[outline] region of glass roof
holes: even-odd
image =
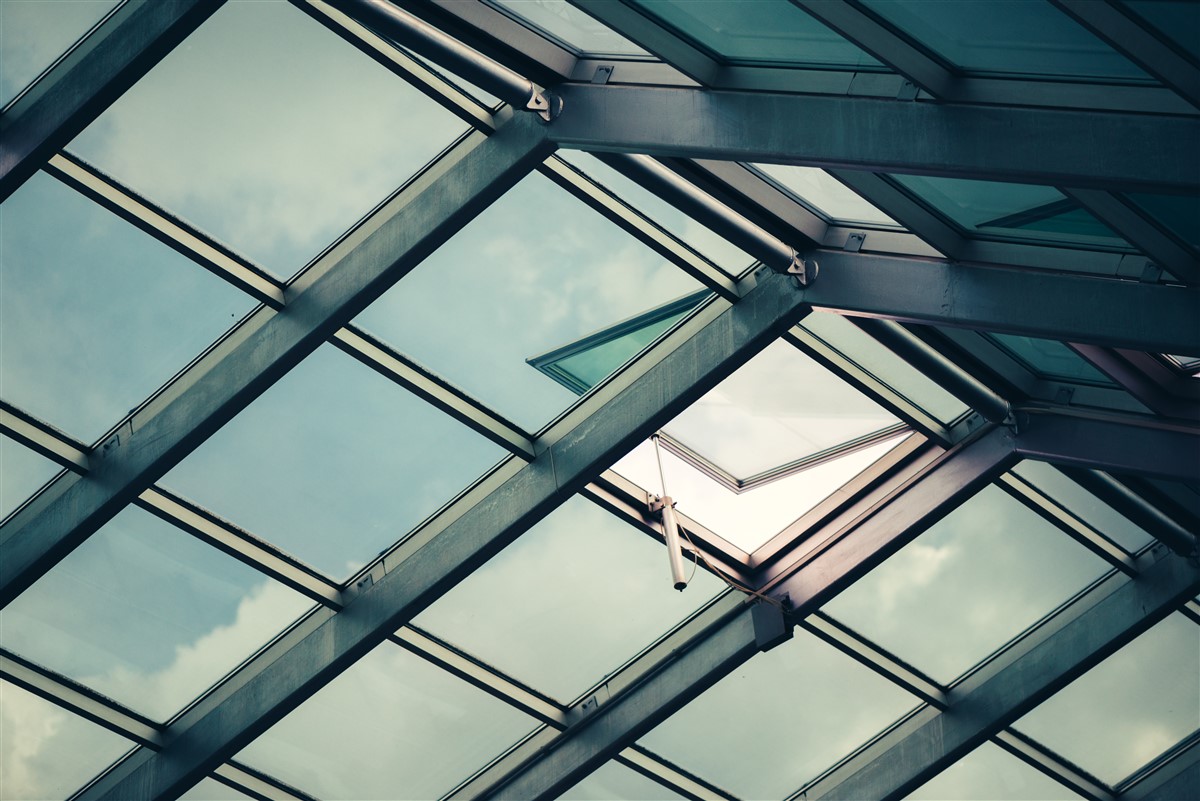
[[[801,799],[833,796],[963,800],[1153,797],[1194,766],[1200,719],[1198,397],[1187,374],[1199,357],[1195,149],[1200,104],[1176,71],[1195,58],[1196,3],[1114,0],[1103,8],[1053,2],[524,0],[166,3],[0,0],[0,753],[0,799],[285,798]],[[668,189],[622,154],[650,156],[673,175]],[[902,322],[912,341],[890,340],[865,318]]]

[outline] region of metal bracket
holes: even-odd
[[[1138,280],[1142,283],[1158,283],[1162,275],[1162,268],[1152,262],[1147,261]]]
[[[920,90],[912,81],[905,80],[898,93],[897,98],[899,100],[911,101],[916,99]]]
[[[613,65],[601,65],[597,67],[590,83],[597,85],[606,85],[611,78],[615,68]]]
[[[1074,387],[1060,386],[1055,395],[1054,402],[1057,404],[1066,405],[1070,405],[1075,389]]]
[[[848,237],[843,247],[844,252],[859,252],[865,241],[866,233],[851,233]]]
[[[537,113],[544,122],[549,123],[560,115],[563,107],[562,97],[547,91],[540,91],[534,87],[524,109]]]
[[[808,262],[795,253],[792,263],[787,269],[787,274],[793,276],[798,286],[803,287],[810,286],[816,279],[820,265],[815,261]]]

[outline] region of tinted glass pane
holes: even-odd
[[[1035,461],[1022,461],[1013,471],[1018,474],[1093,528],[1112,539],[1128,551],[1135,552],[1152,542],[1152,536],[1134,524],[1098,498],[1048,464]]]
[[[311,601],[140,509],[128,508],[97,532],[0,613],[2,646],[76,680],[156,720],[165,721],[312,606]]]
[[[490,0],[525,22],[539,28],[578,51],[593,54],[638,55],[649,56],[646,51],[564,0]]]
[[[8,103],[117,4],[117,0],[4,0],[0,5],[0,107]]]
[[[387,641],[335,679],[240,753],[236,760],[274,776],[306,792],[322,798],[351,799],[437,799],[537,725],[535,721],[480,690]]]
[[[112,427],[255,305],[251,299],[215,276],[49,176],[39,172],[0,206],[0,282],[0,382],[5,400],[81,440],[91,442]]]
[[[534,174],[519,183],[358,317],[358,323],[529,430],[536,430],[573,402],[577,395],[541,372],[526,361],[700,289],[699,284],[542,176]]]
[[[0,792],[1,801],[28,801],[32,799],[67,798],[132,747],[133,743],[83,718],[73,714],[7,681],[0,680],[0,741],[4,744],[0,751]]]
[[[57,464],[5,436],[0,436],[0,520],[5,517],[62,470]]]
[[[989,741],[955,763],[907,797],[907,801],[1073,801],[1082,797]]]
[[[615,761],[611,761],[606,763],[559,797],[564,801],[674,801],[683,797]]]
[[[1087,77],[1150,80],[1145,73],[1045,0],[973,0],[969,3],[949,2],[942,0],[863,0],[870,9],[914,38],[960,69],[973,72],[1055,77]]]
[[[827,613],[946,685],[1108,570],[1109,565],[1000,489],[988,486],[824,607]]]
[[[1167,195],[1144,193],[1131,193],[1125,196],[1170,231],[1194,248],[1200,248],[1200,195]]]
[[[240,2],[226,4],[119,100],[70,145],[72,151],[224,241],[279,276],[290,276],[451,142],[466,127],[453,115],[287,2]]]
[[[739,480],[808,457],[897,424],[897,418],[784,340],[777,340],[670,422],[663,430]]]
[[[949,178],[905,175],[892,175],[893,179],[969,233],[1106,246],[1127,246],[1120,237],[1052,187]]]
[[[395,384],[327,344],[316,351],[163,478],[163,483],[289,552],[336,579],[344,579],[379,554],[502,458],[501,449]]]
[[[810,206],[832,220],[850,222],[859,222],[900,227],[898,223],[822,169],[809,167],[767,164],[752,164],[754,168],[762,172]]]
[[[1008,334],[991,333],[985,335],[1021,361],[1034,372],[1043,377],[1108,385],[1114,385],[1110,379],[1062,342]]]
[[[834,66],[883,69],[879,62],[786,0],[707,0],[703,3],[684,0],[637,0],[637,5],[721,58],[733,62]]]
[[[1183,51],[1191,54],[1194,60],[1200,60],[1200,7],[1192,0],[1125,0],[1125,4]]]
[[[1016,723],[1017,728],[1111,785],[1117,783],[1200,727],[1200,627],[1179,613],[1172,615],[1088,672]]]
[[[892,683],[803,630],[797,629],[793,640],[754,657],[640,740],[640,744],[744,799],[785,798],[918,704],[915,699]]]
[[[686,591],[676,592],[672,586],[664,547],[587,500],[575,496],[416,618],[414,623],[527,684],[568,703],[725,588],[724,583],[704,571],[697,571]]]

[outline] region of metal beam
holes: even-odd
[[[1060,190],[1076,201],[1086,210],[1141,251],[1157,265],[1185,283],[1192,284],[1200,283],[1200,261],[1190,249],[1110,192],[1092,189],[1079,189],[1061,188]]]
[[[280,313],[263,306],[124,424],[92,456],[92,471],[84,479],[58,482],[10,519],[0,533],[5,558],[0,563],[0,606],[5,605],[50,568],[328,338],[549,154],[543,126],[530,114],[513,118],[490,137],[472,133],[331,249],[288,288],[285,308]]]
[[[807,792],[810,799],[899,799],[909,793],[1159,621],[1200,589],[1200,568],[1179,557],[1167,554],[1138,577],[1123,584],[1012,660],[953,694],[950,710],[925,721],[862,761],[852,761]]]
[[[22,95],[0,117],[0,136],[5,144],[0,151],[0,202],[7,198],[53,154],[73,138],[222,5],[223,0],[129,0]]]
[[[568,112],[548,132],[560,147],[663,156],[796,164],[1116,190],[1151,191],[1193,189],[1200,174],[1200,155],[1191,143],[1200,139],[1200,119],[1013,107],[953,106],[832,96],[796,95],[669,88],[571,84],[560,89]]]
[[[132,758],[92,788],[85,799],[170,798],[177,796],[276,722],[591,480],[594,476],[747,361],[801,318],[808,311],[790,279],[766,272],[753,291],[678,346],[609,401],[572,428],[502,484],[431,537],[413,540],[425,543],[360,583],[360,594],[351,598],[341,613],[322,616],[288,648],[265,652],[229,684],[191,709],[172,728],[171,741],[158,756]]]

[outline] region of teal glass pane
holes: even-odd
[[[907,796],[905,801],[1077,801],[1082,801],[1083,797],[1040,772],[993,743],[986,742]]]
[[[1055,468],[1047,463],[1027,460],[1020,463],[1013,472],[1025,479],[1077,517],[1130,552],[1135,553],[1153,541],[1153,537]]]
[[[0,800],[5,801],[28,801],[35,799],[66,799],[133,747],[134,743],[0,678],[0,773]]]
[[[329,345],[325,344],[167,474],[162,483],[283,549],[335,579],[343,580],[381,553],[505,456],[500,448],[382,376]]]
[[[821,168],[756,163],[751,166],[767,176],[794,196],[832,221],[841,222],[862,223],[900,228],[898,223]]]
[[[707,0],[700,2],[685,0],[636,0],[635,6],[692,40],[721,59],[733,63],[834,67],[885,70],[880,62],[786,0]]]
[[[384,642],[353,665],[237,755],[237,762],[256,768],[316,797],[335,799],[435,799],[441,797],[537,725],[537,721],[391,642]]]
[[[70,144],[70,150],[229,245],[279,277],[292,276],[325,247],[447,146],[466,127],[455,116],[288,2],[269,1],[226,3]]]
[[[0,435],[0,521],[4,518],[61,471],[57,464],[6,436]]]
[[[683,800],[682,796],[633,770],[613,760],[606,763],[564,793],[559,798],[563,801],[670,801]]]
[[[1124,4],[1152,26],[1163,37],[1175,44],[1177,48],[1191,55],[1193,60],[1200,61],[1200,7],[1192,0],[1124,0]]]
[[[1115,785],[1200,728],[1200,627],[1178,612],[1168,617],[1016,722],[1016,728],[1111,785]]]
[[[686,591],[673,590],[664,546],[578,495],[544,519],[413,620],[416,625],[536,689],[565,703],[573,700],[724,589],[724,582],[698,569]]]
[[[117,5],[117,0],[4,0],[0,5],[0,106],[5,105],[24,89],[62,54],[70,48],[112,9]]]
[[[693,279],[541,175],[534,173],[520,182],[363,312],[355,322],[529,431],[537,430],[577,399],[577,394],[528,363],[529,359],[577,342],[595,332],[702,289]]]
[[[0,645],[75,680],[160,722],[167,720],[291,623],[313,604],[308,599],[138,508],[124,510],[0,612]]]
[[[914,697],[803,629],[796,629],[793,640],[758,654],[641,739],[639,744],[743,799],[783,799],[918,705]]]
[[[490,0],[496,5],[504,9],[526,24],[538,29],[578,52],[593,55],[619,55],[650,56],[648,52],[564,0]]]
[[[1067,381],[1115,386],[1109,378],[1065,344],[1059,341],[1035,338],[1017,335],[987,332],[986,337],[1014,356],[1033,372],[1042,377]]]
[[[0,205],[0,383],[4,400],[84,442],[93,442],[110,429],[256,305],[250,297],[50,176],[39,172]]]
[[[970,234],[1041,240],[1097,246],[1129,247],[1119,236],[1052,187],[950,178],[907,175],[892,175],[895,181]]]
[[[180,801],[244,801],[249,801],[251,797],[212,778],[206,778],[197,784],[187,792],[180,796]]]
[[[869,9],[959,69],[968,72],[1052,78],[1094,78],[1145,81],[1151,80],[1143,71],[1045,0],[972,0],[968,2],[946,2],[942,0],[863,0]]]
[[[1108,564],[997,487],[988,486],[823,607],[828,614],[945,685],[955,679],[1110,569]]]
[[[1200,195],[1167,195],[1147,193],[1129,193],[1124,196],[1147,214],[1186,243],[1195,248],[1200,249]],[[1200,6],[1195,7],[1200,11]]]

